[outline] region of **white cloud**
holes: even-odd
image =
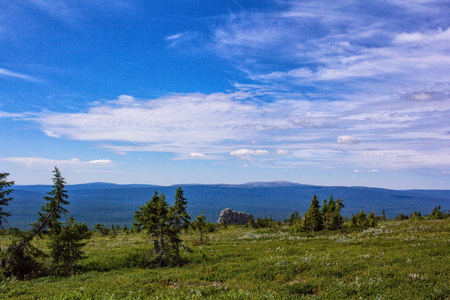
[[[23,80],[34,82],[38,82],[39,80],[31,76],[15,72],[11,71],[6,69],[0,68],[0,76],[5,76],[22,79]]]
[[[360,170],[356,169],[353,171],[356,173],[366,172],[371,173],[375,173],[380,172],[376,169],[364,170]]]
[[[171,40],[180,38],[183,34],[184,33],[180,33],[172,35],[166,37],[165,40]]]
[[[208,157],[204,154],[202,153],[197,153],[193,152],[195,153],[190,153],[190,157],[195,158],[205,158]]]
[[[46,168],[50,169],[55,166],[64,167],[68,167],[72,166],[77,167],[89,167],[114,165],[114,162],[108,159],[102,159],[86,161],[82,161],[79,159],[75,158],[68,160],[60,160],[44,158],[36,157],[9,157],[7,158],[0,158],[1,161],[9,162],[14,163],[25,166],[28,168]]]
[[[78,163],[92,165],[109,165],[114,163],[111,160],[107,159],[101,159],[99,160],[93,160],[85,162],[80,162],[78,159],[77,162]]]
[[[230,152],[230,155],[235,156],[241,157],[245,157],[254,155],[259,156],[265,155],[269,155],[269,151],[267,150],[261,150],[243,149],[238,149],[240,150],[235,150]]]
[[[44,113],[35,120],[43,127],[44,132],[49,136],[91,141],[120,142],[125,144],[112,146],[113,151],[165,151],[177,153],[202,153],[202,147],[210,147],[215,144],[219,152],[232,151],[227,149],[235,144],[266,137],[274,130],[284,130],[295,126],[288,119],[288,112],[282,112],[290,105],[294,111],[297,103],[293,102],[282,102],[267,105],[251,99],[250,94],[239,92],[234,93],[196,94],[175,95],[151,100],[125,99],[123,95],[115,102],[95,107],[84,113]],[[246,98],[251,101],[241,101]],[[231,140],[232,145],[227,146]]]
[[[56,113],[46,112],[35,115],[26,114],[25,120],[34,120],[42,131],[52,137],[95,142],[101,148],[120,153],[135,151],[166,152],[175,154],[174,159],[202,159],[222,160],[234,157],[264,161],[268,164],[284,163],[294,165],[295,161],[329,165],[352,163],[355,169],[367,169],[367,162],[373,168],[410,168],[436,166],[435,160],[443,158],[439,151],[448,146],[450,135],[445,133],[450,127],[448,120],[450,108],[446,109],[444,103],[448,92],[445,86],[438,90],[432,89],[378,99],[367,103],[353,100],[343,101],[303,100],[296,94],[284,93],[282,98],[269,102],[260,101],[261,89],[257,97],[252,89],[231,93],[197,94],[178,94],[155,99],[136,99],[130,96],[120,96],[117,100],[94,106],[85,112],[75,113]],[[424,92],[440,101],[406,101]],[[366,152],[358,147],[345,148],[345,153],[340,145],[357,145],[360,139],[364,139],[365,149],[380,149]],[[344,127],[348,134],[339,136]],[[406,155],[404,151],[411,149],[415,151]],[[427,150],[431,156],[423,157]],[[384,159],[376,153],[383,153]],[[258,149],[251,149],[257,145]]]
[[[3,112],[5,111],[0,111],[0,118],[19,118],[24,117],[24,114],[13,113]]]
[[[194,46],[193,43],[195,41],[199,38],[199,32],[195,31],[187,31],[183,32],[168,36],[164,38],[169,44],[169,48],[173,48],[177,47],[178,49],[182,49],[183,51],[188,50]]]
[[[277,150],[275,153],[275,155],[284,156],[286,156],[290,154],[290,151],[286,150]]]
[[[289,1],[283,5],[276,6],[269,12],[250,12],[230,15],[227,21],[216,27],[214,31],[214,45],[219,54],[234,60],[250,79],[274,85],[285,84],[290,86],[295,85],[300,87],[311,86],[322,91],[333,91],[337,94],[344,88],[350,91],[364,91],[374,93],[387,93],[393,90],[402,91],[413,88],[420,89],[438,82],[450,82],[450,28],[448,28],[446,9],[438,9],[446,5],[444,1],[423,2],[419,1],[393,1],[373,11],[370,5],[362,7],[357,3],[338,2],[331,4],[327,1]],[[427,23],[428,19],[433,19],[433,25]],[[337,82],[343,84],[336,89]]]
[[[394,39],[395,43],[425,43],[446,42],[450,42],[450,28],[444,31],[440,27],[437,31],[425,32],[426,33],[418,32],[408,33],[404,33],[397,35]]]
[[[342,135],[337,138],[337,143],[340,144],[357,144],[360,142],[355,137],[347,135]]]

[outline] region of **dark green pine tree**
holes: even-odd
[[[70,203],[66,200],[68,197],[67,193],[64,189],[65,183],[57,167],[55,167],[53,179],[53,189],[44,199],[48,202],[40,209],[38,222],[33,224],[33,228],[30,234],[24,236],[18,241],[12,243],[5,252],[3,263],[4,267],[4,274],[7,276],[15,276],[22,278],[31,274],[39,273],[41,271],[35,259],[36,256],[41,255],[41,251],[38,250],[31,245],[31,241],[36,235],[40,236],[44,233],[49,233],[54,236],[50,238],[50,244],[53,238],[57,237],[62,228],[59,219],[62,213],[67,213],[67,210],[61,206],[66,205]]]
[[[13,185],[14,185],[14,181],[7,181],[7,177],[9,176],[9,173],[0,173],[0,228],[4,230],[4,225],[5,225],[7,221],[7,217],[11,216],[11,214],[3,209],[4,206],[8,206],[10,201],[14,198],[10,197],[8,197],[14,190],[9,188]]]
[[[63,263],[61,259],[64,254],[60,251],[72,251],[66,248],[70,247],[70,241],[64,240],[68,238],[62,233],[68,228],[64,228],[60,220],[62,214],[66,215],[68,214],[68,210],[62,206],[69,205],[69,201],[67,201],[68,195],[65,189],[66,181],[61,175],[59,170],[56,166],[53,172],[54,174],[52,179],[53,183],[53,190],[47,193],[48,195],[44,197],[45,203],[40,209],[38,222],[39,226],[45,225],[46,229],[42,233],[49,235],[48,243],[51,253],[50,257],[55,271],[60,272],[62,271],[61,267]]]
[[[340,227],[340,222],[342,217],[340,214],[340,207],[338,203],[334,200],[333,195],[331,195],[329,200],[327,204],[328,210],[327,214],[323,216],[325,220],[324,222],[324,226],[328,229],[332,230],[339,229]],[[342,199],[339,198],[342,204]]]
[[[331,218],[332,212],[328,205],[328,201],[326,197],[323,201],[322,210],[321,208],[323,221],[323,226],[325,229],[329,229],[331,226]]]
[[[314,195],[309,208],[306,214],[304,224],[303,222],[304,229],[315,231],[322,230],[323,228],[323,219],[322,214],[320,208],[319,200],[318,200],[316,195]]]
[[[204,242],[203,241],[203,233],[206,226],[206,218],[204,215],[204,211],[202,211],[201,215],[197,216],[192,225],[194,229],[199,231],[200,235],[200,243]]]
[[[355,216],[356,215],[352,215],[351,222],[351,226],[355,228],[363,228],[367,227],[367,214],[362,210]]]
[[[65,185],[66,183],[59,170],[56,166],[53,172],[54,174],[52,179],[53,183],[53,190],[47,193],[49,195],[44,197],[47,202],[41,207],[41,211],[39,213],[39,217],[38,222],[34,224],[34,227],[41,226],[47,227],[49,231],[54,233],[58,233],[61,228],[60,217],[61,219],[61,214],[67,215],[68,210],[63,207],[65,205],[69,205],[69,201],[67,201],[68,195],[65,189]]]
[[[152,238],[154,246],[153,250],[155,255],[154,259],[148,263],[151,264],[155,264],[160,267],[168,265],[173,262],[173,258],[170,247],[169,230],[169,206],[165,199],[165,194],[160,195],[156,190],[151,200],[146,202],[144,206],[140,207],[138,211],[135,211],[135,216],[134,216],[136,227],[143,228],[146,230],[148,235]]]
[[[343,203],[343,198],[342,200],[339,196],[338,199],[336,201],[336,219],[335,221],[336,227],[334,228],[339,229],[340,229],[342,225],[344,219],[340,212],[342,211],[340,210],[346,206]]]
[[[286,221],[289,226],[292,226],[298,223],[300,219],[300,217],[298,211],[294,211],[291,215]]]
[[[169,210],[170,227],[169,230],[169,237],[174,247],[176,257],[176,261],[180,259],[180,246],[182,241],[180,237],[182,230],[188,228],[190,224],[190,217],[187,211],[187,198],[184,197],[184,193],[181,187],[178,187],[174,199],[174,204]]]
[[[58,235],[52,235],[52,239],[50,240],[49,247],[51,250],[50,255],[54,263],[54,271],[67,275],[71,274],[76,266],[76,262],[85,257],[82,249],[86,244],[85,240],[90,238],[92,233],[84,222],[83,224],[78,222],[77,223],[72,215],[61,228]]]

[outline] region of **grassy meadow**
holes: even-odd
[[[235,226],[219,229],[205,236],[203,243],[199,243],[198,233],[191,231],[181,237],[192,252],[182,251],[186,262],[180,267],[150,269],[141,267],[151,243],[144,233],[128,234],[121,232],[116,235],[103,236],[96,232],[84,248],[86,256],[76,274],[67,277],[50,276],[20,281],[14,278],[0,282],[0,299],[450,299],[450,219],[436,220],[412,220],[380,222],[376,227],[363,230],[348,230],[293,233],[289,227],[258,229]],[[2,250],[10,243],[10,237],[4,234],[0,239]],[[36,243],[45,243],[38,239]]]

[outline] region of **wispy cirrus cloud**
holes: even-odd
[[[2,68],[0,68],[0,77],[4,76],[7,77],[11,77],[20,79],[32,82],[38,82],[42,80],[40,80],[34,77],[24,74],[16,72],[14,72],[10,70]]]
[[[193,42],[195,42],[199,37],[199,32],[193,31],[184,31],[186,32],[182,32],[178,33],[165,37],[165,39],[168,43],[169,48],[173,48],[177,47],[185,49],[194,47],[193,46]]]
[[[114,165],[114,162],[108,159],[100,159],[87,161],[83,161],[79,159],[75,158],[67,160],[61,160],[51,159],[39,157],[8,157],[6,158],[0,158],[0,161],[8,162],[18,164],[24,166],[28,168],[45,168],[50,169],[56,166],[63,167],[94,167],[109,166]]]
[[[24,114],[16,113],[10,113],[2,111],[0,111],[0,118],[23,118],[24,116]]]
[[[122,0],[117,0],[109,1],[105,0],[93,1],[83,0],[79,1],[59,0],[27,0],[27,1],[43,12],[56,19],[63,21],[63,22],[73,24],[82,20],[85,18],[89,10],[106,11],[112,11],[121,12],[129,10],[132,6],[130,1]]]
[[[428,87],[437,82],[449,82],[448,70],[450,66],[450,24],[447,17],[450,6],[444,1],[391,1],[385,0],[368,4],[340,2],[332,3],[328,1],[289,1],[270,12],[246,12],[230,15],[227,22],[218,25],[213,34],[213,43],[218,53],[237,62],[249,79],[266,84],[285,84],[296,88],[313,87],[319,92],[326,92],[331,98],[330,90],[338,94],[343,92],[352,93],[364,91],[370,94]],[[432,15],[433,23],[425,23]]]

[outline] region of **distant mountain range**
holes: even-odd
[[[92,183],[66,186],[69,196],[70,205],[66,208],[79,221],[85,222],[91,227],[99,222],[107,226],[117,224],[130,226],[133,221],[134,211],[152,197],[155,191],[166,194],[166,200],[171,204],[177,187],[181,185],[188,200],[188,211],[193,219],[204,210],[209,221],[216,222],[222,209],[227,208],[252,214],[256,217],[271,216],[276,219],[284,219],[295,211],[302,213],[307,211],[314,194],[318,196],[322,204],[324,197],[328,198],[332,195],[344,199],[345,206],[342,211],[343,215],[350,216],[362,210],[379,214],[384,210],[388,217],[394,217],[401,213],[410,214],[416,210],[428,215],[434,207],[441,205],[443,209],[450,209],[450,190],[394,190],[364,187],[322,186],[307,185],[288,182],[254,182],[239,185],[223,184],[210,185],[200,184],[185,184],[169,186],[145,185],[136,184],[122,185],[107,183]],[[37,213],[44,202],[43,197],[53,188],[49,185],[35,185],[21,186],[14,186],[13,200],[7,209],[13,214],[9,219],[9,227],[28,228],[30,223],[37,219]]]

